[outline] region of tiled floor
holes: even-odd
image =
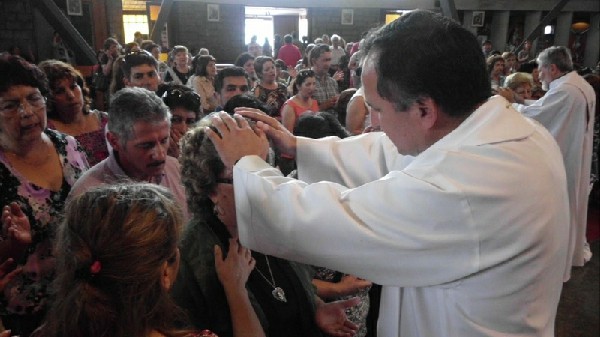
[[[568,282],[564,284],[559,305],[556,322],[556,337],[595,337],[600,336],[600,239],[598,238],[600,214],[600,209],[598,203],[590,203],[591,208],[589,213],[588,222],[588,239],[594,240],[590,243],[593,255],[592,260],[583,267],[573,269],[572,277]]]

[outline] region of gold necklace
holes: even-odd
[[[270,265],[268,257],[264,255],[267,264],[271,279],[271,281],[256,267],[255,269],[259,274],[273,289],[271,293],[274,298],[279,301],[286,303],[287,301],[284,290],[281,287],[277,287],[274,278]]]

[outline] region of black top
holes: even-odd
[[[184,86],[185,85],[186,85],[188,80],[191,75],[191,71],[189,71],[189,68],[187,73],[182,73],[178,71],[176,67],[174,67],[170,69],[172,69]],[[169,71],[167,71],[165,77],[164,82],[172,82],[174,79]]]

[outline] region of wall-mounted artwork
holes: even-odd
[[[207,20],[209,21],[216,22],[220,21],[220,9],[218,4],[207,4]]]
[[[353,25],[353,16],[354,12],[353,9],[342,9],[341,16],[341,24],[344,25]]]
[[[67,9],[67,13],[68,15],[77,16],[83,16],[82,4],[81,0],[66,0]]]
[[[482,27],[484,26],[485,12],[483,11],[473,11],[472,21],[471,26],[476,27]]]

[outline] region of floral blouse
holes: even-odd
[[[18,265],[23,267],[23,272],[13,279],[5,288],[0,297],[0,315],[14,314],[21,315],[35,314],[45,309],[47,302],[49,286],[54,277],[55,259],[52,252],[57,224],[63,212],[64,204],[71,187],[83,172],[89,168],[85,153],[74,138],[48,128],[43,132],[51,139],[59,156],[63,171],[63,182],[59,191],[55,192],[38,186],[30,182],[12,167],[6,159],[4,151],[0,148],[0,208],[16,200],[29,219],[32,233],[32,241],[21,261],[17,261]],[[0,233],[0,240],[6,240],[5,236]]]
[[[104,159],[109,155],[105,133],[105,127],[108,122],[108,115],[104,112],[95,110],[89,113],[95,114],[100,121],[100,128],[94,131],[81,134],[74,137],[85,151],[90,168]],[[55,129],[55,127],[52,121],[48,120],[48,128]]]
[[[364,337],[367,333],[367,327],[366,320],[370,306],[369,291],[370,287],[362,290],[355,294],[342,297],[333,300],[349,299],[355,297],[359,297],[361,301],[359,304],[346,310],[346,312],[348,319],[359,326],[359,330],[355,335],[355,337]],[[346,274],[322,267],[315,267],[315,274],[314,278],[320,280],[330,282],[338,282]]]
[[[266,104],[269,109],[269,115],[278,119],[281,119],[281,110],[284,104],[288,100],[287,88],[282,84],[278,83],[278,89],[268,89],[259,84],[253,89],[254,95],[261,101]],[[257,96],[257,90],[259,91]]]

